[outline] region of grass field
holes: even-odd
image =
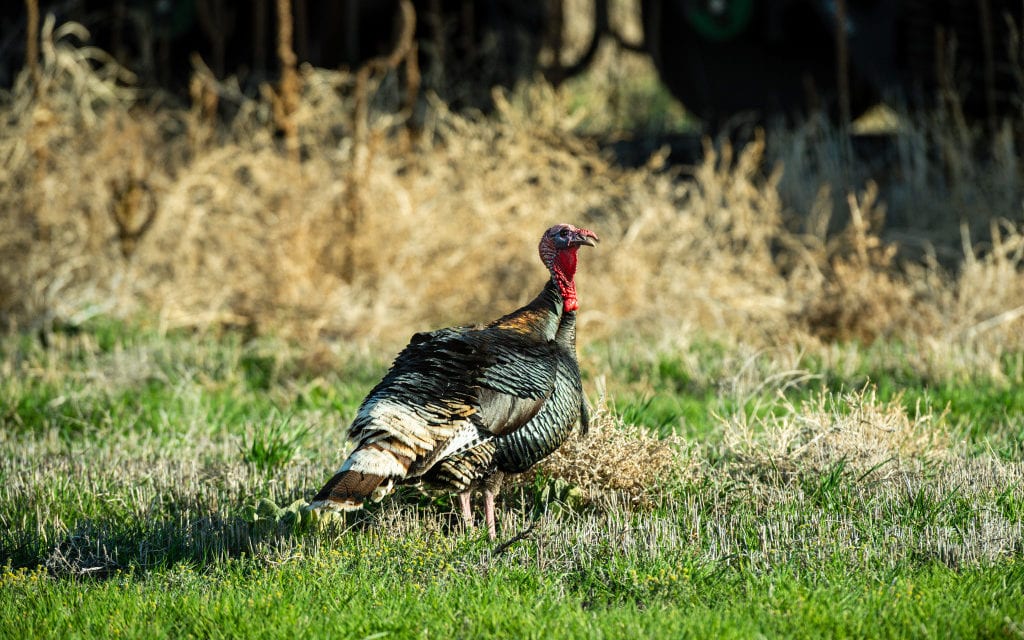
[[[690,353],[631,359],[595,343],[582,356],[587,370],[617,381],[614,412],[601,410],[590,439],[573,442],[538,473],[507,488],[499,517],[499,545],[478,530],[464,531],[448,498],[408,491],[344,522],[316,519],[297,508],[340,461],[345,423],[387,363],[355,354],[327,373],[311,375],[298,350],[244,343],[236,336],[160,335],[148,329],[96,321],[71,334],[57,333],[45,349],[29,334],[3,339],[0,392],[0,557],[0,615],[7,637],[343,636],[590,637],[709,635],[1018,637],[1024,630],[1024,505],[1020,371],[1009,365],[1003,373],[1017,384],[978,378],[969,383],[910,380],[863,357],[863,368],[848,372],[805,359],[803,373],[743,390],[727,364],[736,354],[715,344],[695,345]],[[623,424],[619,417],[685,438],[656,439]],[[769,371],[782,364],[772,354],[761,354],[748,366]],[[606,469],[640,478],[640,484],[618,483]],[[660,477],[644,476],[644,466],[657,463]],[[597,461],[580,452],[597,447]]]
[[[1024,629],[1024,194],[1018,138],[1010,124],[988,137],[951,113],[902,115],[889,152],[865,162],[850,156],[842,134],[820,119],[755,133],[742,146],[711,138],[694,166],[672,167],[658,151],[642,167],[619,167],[594,139],[674,132],[694,125],[655,81],[649,60],[605,49],[591,73],[556,89],[538,81],[495,96],[491,114],[456,114],[429,97],[417,132],[398,113],[395,74],[372,76],[362,109],[353,74],[303,68],[293,126],[299,158],[286,151],[273,105],[197,68],[190,103],[178,106],[138,93],[129,76],[101,52],[81,45],[81,28],[44,22],[38,88],[24,75],[0,100],[0,498],[0,637],[746,637],[1023,637]],[[544,278],[535,251],[540,231],[562,220],[594,228],[603,242],[581,257],[579,334],[585,391],[596,413],[589,437],[573,440],[502,493],[497,542],[462,526],[449,497],[406,490],[345,520],[317,517],[301,508],[344,458],[346,428],[357,406],[413,331],[494,318],[533,297]]]

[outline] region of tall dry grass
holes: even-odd
[[[923,343],[937,355],[995,353],[1020,348],[1024,301],[1018,150],[1010,133],[999,134],[979,156],[980,133],[943,134],[943,121],[912,121],[897,135],[897,160],[875,185],[871,169],[844,157],[842,138],[820,122],[759,135],[740,149],[708,141],[703,159],[691,168],[668,167],[657,153],[640,169],[621,168],[574,128],[588,113],[569,92],[534,83],[495,97],[496,112],[489,116],[456,114],[430,99],[421,136],[411,139],[398,112],[403,97],[393,72],[369,80],[370,109],[356,110],[356,79],[349,74],[301,67],[299,100],[290,114],[301,158],[290,157],[277,133],[272,99],[246,97],[230,82],[217,82],[198,60],[190,106],[180,108],[138,98],[129,74],[100,51],[86,46],[81,27],[48,23],[42,32],[38,91],[25,73],[0,103],[0,319],[6,327],[47,328],[55,322],[75,324],[94,314],[147,314],[165,328],[236,326],[316,344],[319,339],[398,344],[414,331],[454,322],[486,320],[517,306],[538,290],[546,276],[534,253],[540,232],[555,221],[571,221],[597,230],[604,242],[583,254],[579,275],[582,340],[612,339],[629,333],[677,343],[696,333],[756,344],[887,338]],[[887,197],[899,204],[903,225],[886,227]],[[913,262],[899,250],[915,249]]]

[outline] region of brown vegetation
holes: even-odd
[[[596,228],[607,241],[580,268],[582,340],[609,338],[627,331],[676,340],[695,331],[761,344],[841,339],[935,340],[936,349],[983,344],[998,350],[1019,342],[1024,290],[1019,273],[1023,242],[1018,224],[1020,179],[1011,136],[996,137],[989,172],[950,151],[936,168],[926,154],[949,140],[923,122],[906,127],[902,164],[879,188],[838,159],[840,143],[819,123],[757,137],[741,149],[707,143],[704,159],[686,172],[666,167],[658,154],[639,170],[616,167],[595,145],[573,132],[582,115],[568,106],[567,92],[538,84],[495,98],[497,112],[491,117],[456,115],[431,102],[422,135],[413,145],[393,109],[403,101],[393,73],[358,79],[349,74],[304,68],[288,91],[302,91],[288,111],[286,145],[276,138],[282,117],[273,97],[251,100],[198,65],[188,110],[138,102],[129,75],[101,52],[83,45],[79,27],[43,27],[37,96],[26,73],[0,105],[7,125],[1,134],[0,317],[8,327],[46,326],[54,321],[76,323],[93,314],[149,314],[163,327],[243,326],[254,333],[275,333],[315,344],[319,338],[399,343],[414,331],[447,323],[483,320],[524,301],[540,286],[542,275],[533,253],[538,230],[562,219]],[[883,235],[882,192],[923,216]],[[914,226],[959,230],[962,238],[915,233]],[[370,110],[353,108],[364,88],[372,96]],[[908,246],[923,257],[907,264],[897,249]],[[986,245],[978,238],[992,219]],[[304,159],[294,162],[294,143]]]
[[[592,412],[588,433],[584,435],[577,432],[554,453],[542,462],[536,471],[550,477],[559,479],[581,491],[581,498],[592,501],[611,496],[624,498],[630,504],[650,505],[655,502],[666,484],[677,483],[687,475],[689,467],[682,453],[681,439],[675,436],[663,438],[636,425],[627,424],[608,410],[603,394],[598,405]],[[513,482],[528,481],[532,473],[523,478],[518,476]]]

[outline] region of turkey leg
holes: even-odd
[[[485,481],[484,491],[485,507],[485,519],[488,529],[489,538],[492,540],[496,539],[495,504],[495,499],[500,490],[504,475],[501,471],[495,473]]]
[[[459,500],[461,508],[462,516],[467,528],[474,528],[473,516],[471,506],[471,492],[468,490],[459,494]]]

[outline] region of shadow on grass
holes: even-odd
[[[459,514],[445,499],[424,496],[407,489],[398,495],[359,511],[336,515],[311,514],[301,498],[282,508],[266,497],[240,507],[238,513],[226,515],[217,513],[196,517],[185,514],[166,514],[163,519],[128,521],[121,518],[88,518],[78,521],[70,531],[56,538],[51,531],[11,530],[0,536],[0,565],[9,564],[13,569],[43,567],[54,577],[102,581],[126,573],[137,574],[163,570],[182,563],[199,568],[217,565],[231,559],[249,558],[270,562],[330,544],[341,536],[356,535],[374,530],[432,529],[445,536],[458,536],[468,531]]]
[[[12,553],[15,566],[43,566],[55,577],[67,578],[100,579],[110,578],[122,572],[148,572],[162,569],[181,563],[203,566],[233,558],[266,556],[295,547],[301,533],[292,521],[266,519],[255,520],[241,516],[226,517],[216,514],[193,519],[130,524],[89,519],[81,521],[68,533],[51,546],[40,546],[38,541],[33,541]]]

